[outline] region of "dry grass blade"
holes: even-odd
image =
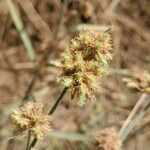
[[[29,149],[43,149],[60,150],[58,149],[71,150],[96,150],[101,149],[110,150],[119,148],[123,150],[150,150],[150,141],[149,143],[150,132],[149,128],[150,122],[150,96],[148,95],[150,91],[150,76],[148,75],[150,71],[150,10],[150,1],[143,0],[130,0],[126,1],[122,0],[41,0],[0,0],[0,74],[1,78],[0,83],[0,141],[1,145],[0,150]],[[48,136],[41,129],[45,124],[44,119],[40,119],[40,123],[34,123],[42,117],[40,114],[33,117],[32,113],[26,118],[20,119],[22,115],[16,116],[16,123],[21,120],[22,132],[18,132],[12,123],[14,122],[10,116],[15,111],[21,110],[23,105],[31,101],[38,103],[43,103],[46,117],[49,111],[52,121],[52,132],[47,131]],[[37,124],[35,130],[38,134],[31,133],[31,139],[27,134],[28,130],[27,127],[33,128]],[[138,102],[141,95],[147,92],[147,98]],[[69,87],[64,97],[65,90],[61,91],[62,85]],[[41,142],[38,135],[44,134]],[[36,114],[39,109],[34,108]],[[35,54],[32,58],[32,49]],[[110,130],[113,126],[116,131]],[[118,137],[119,131],[123,133]],[[119,144],[114,144],[115,142],[119,140]],[[81,109],[77,104],[82,105]],[[97,139],[98,135],[102,138]],[[107,133],[105,129],[109,129]],[[35,62],[33,58],[36,57]],[[102,36],[97,35],[102,34]]]
[[[30,20],[33,24],[39,31],[42,36],[42,37],[44,40],[48,40],[51,41],[52,39],[52,33],[49,27],[46,23],[40,16],[35,9],[31,1],[27,0],[26,1],[22,0],[18,0],[18,2],[21,6],[25,12],[27,16],[28,16]]]
[[[57,28],[55,32],[55,39],[59,38],[58,37],[58,34],[60,30],[63,23],[64,16],[67,9],[68,0],[64,0],[64,2],[61,9],[57,19]]]
[[[126,140],[126,139],[130,133],[134,128],[140,121],[144,116],[149,109],[150,107],[150,101],[149,99],[146,105],[145,105],[139,113],[139,114],[136,115],[136,116],[132,121],[127,128],[125,133],[122,135],[122,140],[121,138],[122,142]]]
[[[110,5],[106,10],[107,11],[105,11],[107,15],[108,15],[113,12],[118,4],[119,4],[120,0],[113,0]]]
[[[1,16],[0,25],[0,44],[1,44],[5,31],[7,21],[8,17],[7,18],[8,14],[7,16],[8,12],[8,10],[6,4],[7,3],[3,0],[1,0],[0,3],[0,18]]]
[[[127,137],[134,128],[136,124],[137,125],[144,115],[146,111],[141,111],[129,125],[126,130],[126,132],[124,132],[123,136],[122,134],[121,140],[122,142],[125,141]]]
[[[10,14],[15,25],[17,29],[20,34],[20,36],[22,40],[27,51],[29,57],[31,61],[35,61],[36,57],[36,54],[31,41],[27,31],[25,29],[22,21],[18,10],[14,3],[10,0],[7,0],[7,3]]]
[[[119,134],[118,134],[121,139],[122,139],[122,137],[124,134],[132,119],[135,115],[140,107],[145,101],[147,97],[147,94],[142,94],[142,95],[132,110],[130,114],[123,125],[119,132]]]
[[[125,24],[130,28],[136,30],[136,32],[140,35],[147,41],[149,41],[150,39],[149,32],[150,34],[149,30],[148,30],[144,27],[140,25],[135,23],[134,20],[131,19],[127,16],[119,14],[113,13],[112,17],[115,17],[113,18],[119,21],[124,24]]]
[[[52,136],[59,139],[64,139],[72,141],[87,141],[92,140],[93,136],[92,138],[90,135],[78,133],[72,132],[67,132],[55,131],[53,132],[52,132],[51,136]]]

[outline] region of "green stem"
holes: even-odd
[[[34,69],[33,74],[33,76],[28,86],[24,96],[22,100],[22,102],[24,102],[28,100],[31,94],[33,88],[35,84],[35,82],[37,78],[37,73]]]
[[[26,150],[30,149],[29,148],[30,141],[31,135],[30,131],[28,131],[28,135],[26,147]]]
[[[66,93],[68,89],[68,87],[64,87],[64,88],[57,100],[54,104],[52,108],[50,110],[48,114],[48,115],[52,115],[54,113],[58,106],[61,101]],[[34,138],[29,148],[29,150],[35,146],[37,142],[37,140],[38,139]]]
[[[23,22],[20,15],[19,11],[14,3],[14,1],[10,0],[5,1],[7,2],[9,12],[11,16],[13,22],[20,35],[20,37],[27,51],[28,57],[29,55],[30,60],[34,62],[36,59],[36,53],[30,38],[28,33],[24,26]]]
[[[65,87],[61,93],[57,100],[54,104],[52,108],[50,110],[48,114],[48,115],[52,115],[55,111],[60,102],[64,96],[68,89],[68,87]]]

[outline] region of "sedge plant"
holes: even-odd
[[[46,116],[42,111],[42,106],[36,103],[28,103],[17,111],[14,111],[12,117],[18,129],[27,130],[29,134],[27,143],[26,150],[29,150],[35,146],[38,139],[39,141],[44,134],[44,131],[50,131],[51,128],[49,122],[51,121],[51,117],[57,108],[67,91],[69,90],[71,94],[71,99],[77,99],[77,103],[82,106],[88,102],[95,99],[94,93],[98,87],[98,78],[107,72],[108,65],[113,55],[112,40],[110,34],[106,32],[102,32],[95,30],[89,29],[91,30],[84,30],[79,33],[76,37],[72,39],[70,43],[69,48],[64,51],[59,59],[55,61],[51,62],[51,66],[55,67],[63,73],[58,77],[58,81],[64,85],[64,88],[60,95]],[[35,135],[33,140],[30,144],[30,135]],[[34,111],[33,106],[40,110]]]

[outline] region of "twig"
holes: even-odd
[[[48,115],[52,115],[54,113],[58,106],[64,96],[68,89],[68,87],[64,87],[64,88],[57,100],[54,104],[52,108],[50,110],[48,114]],[[35,146],[37,142],[37,140],[38,139],[34,138],[29,148],[29,150]]]
[[[132,119],[135,115],[138,110],[142,104],[143,104],[147,97],[147,94],[143,93],[145,94],[142,94],[142,95],[132,110],[130,114],[123,125],[119,132],[118,136],[121,138],[123,135],[127,127],[130,123]]]

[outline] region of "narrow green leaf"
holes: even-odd
[[[68,132],[54,131],[53,133],[52,131],[52,136],[53,136],[60,139],[64,139],[72,141],[85,141],[90,140],[91,137],[88,135],[78,133],[72,132]]]
[[[10,14],[15,25],[17,30],[18,30],[19,33],[25,47],[27,51],[29,57],[31,61],[35,61],[36,57],[36,54],[31,41],[27,31],[26,30],[21,19],[19,12],[17,8],[13,2],[11,1],[13,0],[7,0],[7,3]]]

